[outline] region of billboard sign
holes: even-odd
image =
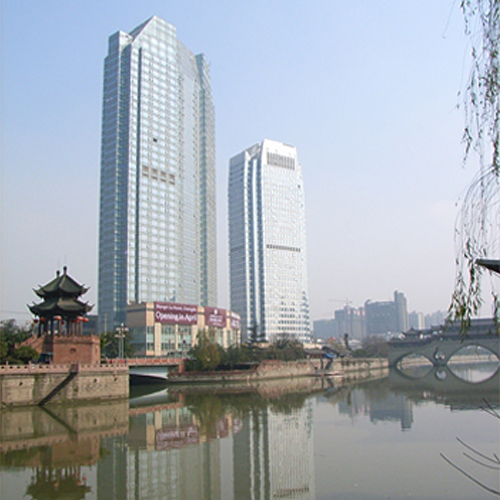
[[[241,327],[241,319],[239,315],[231,311],[230,314],[230,328],[234,330],[239,330]]]
[[[222,328],[226,327],[226,310],[224,309],[210,307],[206,306],[205,309],[205,322],[206,326],[209,326]]]
[[[156,322],[167,324],[189,325],[193,325],[197,324],[197,319],[198,307],[195,305],[174,303],[162,302],[155,302],[155,308],[154,313]]]

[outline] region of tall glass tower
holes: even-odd
[[[176,37],[176,28],[155,15],[129,33],[118,31],[109,38],[108,54],[105,58],[102,125],[98,303],[99,311],[99,331],[108,330],[125,321],[127,303],[147,301],[171,301],[216,306],[215,141],[214,114],[208,64],[203,54],[194,56]]]
[[[295,147],[267,139],[260,144],[252,146],[230,160],[229,187],[229,221],[230,287],[231,309],[241,315],[243,340],[273,341],[285,337],[294,338],[302,342],[308,341],[310,337],[310,327],[307,272],[305,202],[302,172]]]

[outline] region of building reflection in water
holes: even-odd
[[[153,406],[130,410],[130,426],[127,445],[112,439],[105,444],[110,453],[98,465],[98,490],[99,498],[119,499],[124,498],[158,499],[162,498],[177,499],[195,498],[220,499],[220,447],[219,440],[230,434],[239,424],[232,419],[231,415],[225,415],[217,421],[214,433],[205,432],[194,414],[188,408],[176,403]],[[119,482],[111,484],[107,479],[111,476],[120,477]]]
[[[371,422],[375,423],[378,421],[389,421],[400,422],[402,430],[410,430],[413,423],[413,407],[410,401],[402,394],[396,394],[388,392],[381,400],[365,390],[359,389],[350,391],[349,398],[339,401],[339,413],[348,415],[351,417],[358,415],[368,415]]]
[[[359,386],[335,381],[328,385],[325,380],[312,379],[296,380],[289,388],[281,381],[230,392],[165,390],[138,400],[69,408],[52,407],[48,410],[33,408],[0,412],[0,463],[3,483],[7,484],[17,480],[14,471],[23,469],[28,474],[18,498],[88,498],[92,495],[108,500],[137,499],[167,499],[259,500],[272,499],[313,500],[316,494],[313,424],[313,405],[317,401],[327,402],[338,408],[340,414],[368,416],[370,421],[399,421],[403,430],[410,429],[414,418],[414,409],[420,402],[431,401],[456,409],[478,408],[486,397],[494,408],[500,407],[498,392],[499,373],[477,385],[459,380],[451,371],[433,370],[416,381],[396,372]]]
[[[130,408],[130,425],[127,442],[116,438],[105,440],[104,445],[107,451],[98,466],[98,497],[116,500],[123,498],[150,499],[250,499],[287,498],[302,500],[315,498],[313,454],[312,401],[285,395],[271,401],[256,394],[248,399],[249,395],[180,394],[180,402]]]
[[[280,411],[270,405],[263,408],[250,410],[245,418],[241,432],[234,437],[233,455],[234,467],[234,499],[253,499],[287,498],[304,500],[315,498],[315,484],[312,421],[312,400],[308,399],[301,408],[294,408],[286,412]]]

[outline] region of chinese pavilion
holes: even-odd
[[[44,342],[32,342],[33,347],[39,351],[43,360],[58,363],[68,363],[79,362],[95,364],[100,361],[99,338],[93,335],[82,335],[82,324],[87,321],[86,315],[93,307],[86,302],[82,302],[79,298],[89,290],[78,283],[66,273],[68,268],[64,267],[62,275],[58,270],[55,279],[33,291],[42,299],[42,302],[27,307],[38,318],[34,321],[38,323],[36,337]]]

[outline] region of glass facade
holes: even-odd
[[[242,338],[272,341],[280,338],[289,337],[305,342],[310,338],[309,302],[308,297],[305,217],[305,200],[301,166],[298,162],[296,148],[279,142],[265,139],[263,143],[253,146],[230,160],[229,189],[230,294],[231,298],[231,309],[241,315],[242,325]]]
[[[160,300],[216,305],[215,152],[214,113],[208,64],[202,54],[195,56],[177,39],[175,27],[155,16],[128,33],[120,31],[110,37],[104,72],[101,156],[100,230],[99,237],[99,332],[125,322],[127,303]]]

